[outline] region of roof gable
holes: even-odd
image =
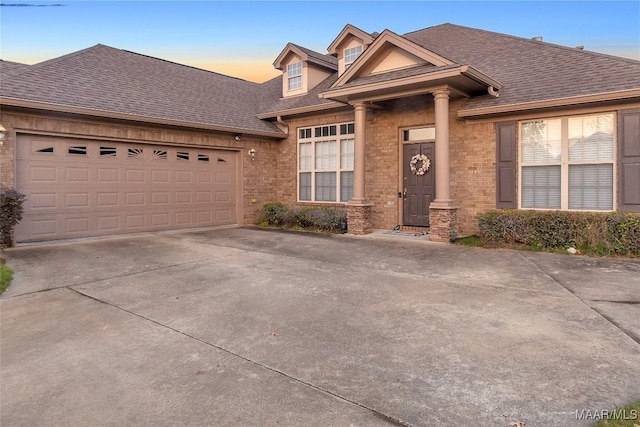
[[[325,55],[320,53],[289,42],[276,59],[273,64],[276,69],[281,70],[283,69],[283,65],[290,55],[296,55],[303,61],[321,66],[322,67],[335,71],[338,67],[336,58],[329,55]]]
[[[365,76],[371,74],[375,71],[382,72],[400,68],[390,65],[394,63],[404,64],[405,67],[416,66],[428,64],[435,66],[443,66],[455,64],[452,61],[396,34],[388,30],[384,30],[366,50],[361,54],[346,72],[342,74],[332,86],[332,88],[341,86],[351,81],[356,78]]]
[[[336,56],[339,48],[348,38],[353,37],[362,41],[363,47],[370,45],[373,41],[373,37],[369,34],[362,30],[348,23],[330,45],[327,49],[329,55],[333,55]]]

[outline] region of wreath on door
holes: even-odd
[[[421,154],[416,154],[418,155],[413,156],[410,163],[411,172],[418,176],[422,176],[426,174],[430,167],[431,163],[429,158],[425,155]],[[421,165],[418,168],[417,166],[420,161]]]

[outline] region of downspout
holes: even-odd
[[[487,90],[490,95],[497,98],[498,97],[499,97],[499,90],[492,86],[489,86]]]

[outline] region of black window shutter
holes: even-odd
[[[517,208],[516,176],[517,160],[516,156],[517,150],[516,146],[517,142],[516,133],[517,125],[516,121],[496,122],[496,208]]]
[[[640,109],[619,110],[618,119],[618,193],[619,197],[618,208],[622,211],[640,211]]]

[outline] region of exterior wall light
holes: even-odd
[[[7,130],[1,123],[0,126],[0,146],[2,146],[6,140],[8,131]]]
[[[256,150],[253,148],[249,150],[248,153],[252,161],[256,160],[255,159],[256,154]]]

